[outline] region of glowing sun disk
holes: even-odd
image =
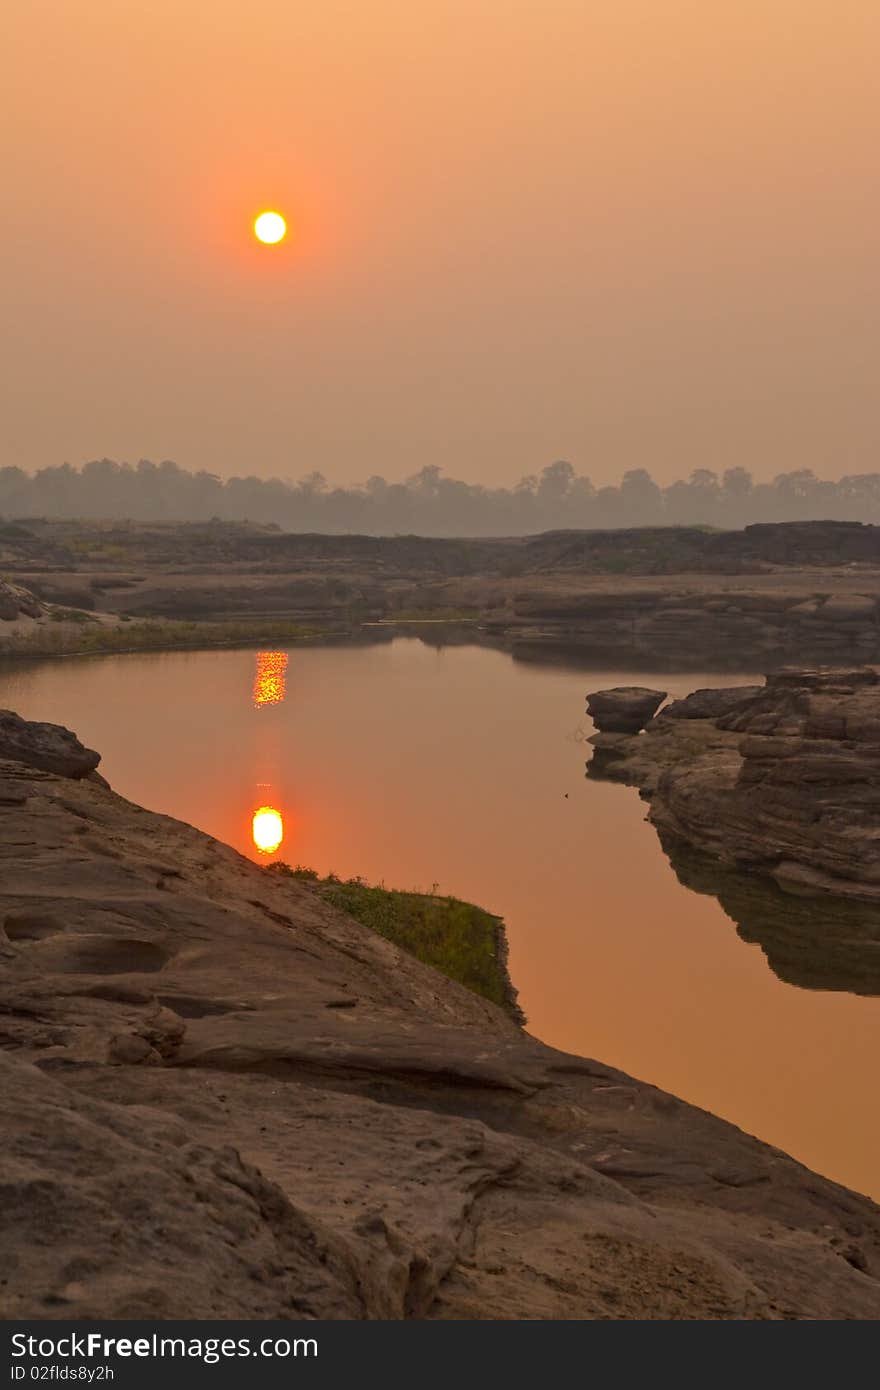
[[[262,806],[254,813],[252,825],[253,842],[260,853],[273,853],[280,847],[284,836],[283,819],[280,812],[274,808],[266,806]]]
[[[256,217],[254,224],[254,231],[257,238],[262,243],[272,245],[282,241],[288,229],[284,217],[276,211],[264,211]]]

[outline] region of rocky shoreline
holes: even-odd
[[[877,1318],[880,1314],[880,1209],[722,1121],[596,1061],[564,1055],[530,1038],[501,1010],[430,969],[294,881],[268,872],[190,827],[135,806],[112,792],[72,736],[32,725],[0,762],[0,1107],[3,1123],[0,1316],[53,1318],[190,1317],[483,1318]]]
[[[765,685],[698,691],[639,721],[645,732],[620,732],[612,710],[632,708],[632,690],[598,692],[588,698],[588,708],[597,709],[596,763],[591,772],[637,785],[650,803],[649,817],[663,836],[688,845],[726,867],[761,872],[792,893],[829,895],[880,904],[880,676],[873,666],[850,668],[786,668],[767,676]],[[650,692],[656,708],[666,693]]]
[[[524,1027],[526,1022],[509,969],[509,948],[504,920],[473,904],[439,893],[389,889],[383,885],[371,885],[359,878],[345,880],[334,874],[322,879],[314,870],[300,866],[294,869],[282,861],[274,861],[267,871],[297,880],[324,901],[362,923],[447,976],[497,1005],[513,1020]]]
[[[636,786],[649,804],[649,817],[678,876],[687,887],[716,895],[744,939],[759,942],[779,977],[804,987],[880,994],[880,677],[873,667],[784,669],[768,676],[764,685],[700,690],[660,708],[666,692],[628,688],[593,693],[587,700],[598,729],[586,775]]]
[[[11,580],[0,584],[0,655],[51,655],[70,652],[218,645],[239,641],[381,638],[388,623],[426,635],[426,624],[444,625],[450,634],[504,648],[523,660],[598,663],[611,660],[634,669],[766,669],[792,660],[849,663],[880,661],[880,528],[832,522],[748,527],[742,532],[713,533],[697,528],[649,528],[603,532],[560,532],[493,540],[294,535],[244,523],[193,525],[33,521],[0,530],[0,565]]]

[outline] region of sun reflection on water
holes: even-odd
[[[288,663],[288,653],[280,651],[262,651],[257,653],[257,663],[253,689],[253,703],[256,708],[283,703],[286,693],[286,671]]]
[[[281,799],[277,785],[279,728],[273,719],[265,725],[261,719],[257,753],[258,777],[255,800],[258,805],[252,816],[252,839],[258,854],[267,856],[276,853],[283,843],[285,830],[283,816],[276,803]],[[256,655],[256,667],[252,691],[253,707],[258,710],[283,704],[286,694],[286,674],[288,663],[288,653],[283,651],[259,651]]]

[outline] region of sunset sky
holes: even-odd
[[[4,20],[2,255],[5,287],[0,464],[31,468],[94,457],[174,459],[184,467],[297,477],[317,468],[334,481],[403,477],[430,463],[474,481],[505,484],[562,456],[600,484],[642,465],[664,482],[700,467],[748,466],[759,477],[802,466],[826,476],[880,469],[876,378],[880,353],[878,242],[879,0],[259,0],[26,0]],[[291,232],[277,247],[258,246],[251,223],[265,207],[283,212]]]

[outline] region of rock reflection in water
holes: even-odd
[[[760,946],[771,969],[781,981],[801,988],[845,992],[868,996],[880,995],[880,907],[826,894],[802,895],[784,891],[771,879],[757,873],[728,869],[678,838],[658,832],[658,839],[680,883],[691,891],[715,897],[743,940]],[[593,780],[639,786],[639,776],[621,757],[622,750],[631,754],[632,739],[605,733],[586,765],[586,776]]]
[[[771,880],[722,868],[716,862],[669,836],[658,836],[680,883],[695,892],[715,896],[743,940],[760,945],[773,972],[784,982],[806,989],[842,991],[863,995],[880,995],[880,907],[823,895],[804,897],[783,891]]]

